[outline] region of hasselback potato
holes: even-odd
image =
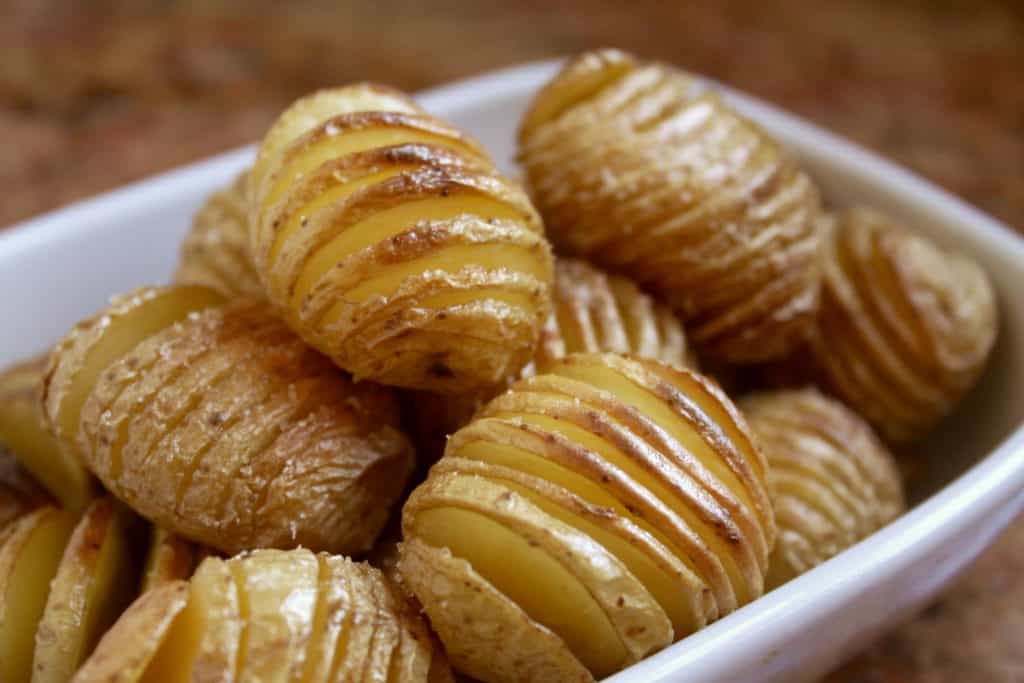
[[[31,475],[40,483],[66,508],[80,514],[89,504],[96,493],[95,480],[74,456],[63,451],[57,442],[44,426],[39,407],[39,391],[47,360],[44,356],[10,366],[0,373],[0,450],[6,448]]]
[[[950,410],[975,383],[993,347],[997,331],[997,311],[994,291],[983,269],[967,256],[943,249],[879,213],[863,209],[840,210],[825,226],[825,274],[818,332],[811,337],[812,352],[830,390],[870,421],[888,441],[904,443],[922,435]]]
[[[318,92],[297,102],[281,116],[265,137],[250,178],[251,242],[254,258],[269,297],[297,333],[359,379],[442,393],[473,393],[498,384],[529,362],[548,311],[552,260],[538,215],[520,188],[500,175],[479,144],[449,125],[428,115],[402,94],[379,86],[361,85]]]
[[[75,683],[106,683],[115,679],[124,683],[184,683],[188,681],[299,681],[325,683],[372,680],[387,683],[442,683],[452,680],[450,668],[421,619],[377,569],[344,558],[302,550],[259,550],[226,560],[211,557],[203,562],[189,583],[172,582],[142,596],[103,639],[92,657],[74,679]],[[117,670],[128,672],[126,678],[109,678]]]
[[[0,447],[0,533],[10,523],[29,512],[49,502],[50,498],[46,493],[25,470],[11,454]]]
[[[144,289],[115,300],[107,310],[75,327],[54,350],[46,376],[43,399],[47,421],[67,449],[76,452],[111,492],[154,523],[187,538],[229,553],[255,547],[304,547],[354,553],[368,550],[403,488],[413,462],[409,441],[398,431],[398,403],[389,390],[367,383],[357,384],[295,336],[261,301],[240,299],[225,305],[215,291],[195,285]]]
[[[248,172],[239,175],[232,184],[210,195],[193,219],[193,223],[180,248],[179,261],[174,277],[175,282],[208,286],[227,296],[264,297],[263,289],[251,257],[249,246],[249,221],[247,195]]]
[[[581,352],[611,352],[637,355],[658,360],[679,367],[696,367],[696,361],[688,344],[682,324],[669,308],[643,292],[628,278],[607,273],[581,260],[570,258],[558,258],[556,262],[554,285],[552,290],[553,312],[545,325],[534,361],[539,372],[567,354]]]
[[[815,220],[820,204],[817,189],[776,141],[687,74],[664,65],[643,63],[622,52],[604,49],[577,57],[536,95],[519,131],[519,158],[525,170],[528,187],[556,247],[633,278],[638,285],[668,303],[683,320],[694,344],[711,358],[730,363],[754,363],[782,357],[809,333],[817,306],[820,278]]]
[[[768,588],[773,588],[818,565],[873,533],[903,512],[905,505],[898,468],[892,456],[864,420],[840,403],[823,395],[814,388],[761,393],[746,397],[739,403],[768,461],[778,532],[778,538],[772,555],[768,577]]]
[[[574,354],[552,365],[546,373],[523,380],[485,406],[469,424],[449,439],[445,454],[403,507],[403,540],[399,568],[405,582],[419,599],[457,667],[484,681],[541,680],[585,680],[610,674],[760,596],[775,527],[765,484],[765,463],[749,438],[743,418],[716,386],[698,374],[647,359],[605,354]]]

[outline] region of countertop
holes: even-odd
[[[414,90],[497,67],[603,46],[617,46],[707,74],[813,120],[919,172],[1018,229],[1024,228],[1024,3],[940,0],[833,2],[813,0],[695,2],[525,1],[500,4],[467,0],[348,2],[247,2],[0,0],[0,188],[0,225],[5,225],[150,174],[257,139],[274,116],[295,97],[323,85],[371,79]],[[1024,681],[1024,519],[1019,521],[931,608],[828,678],[829,683],[954,683]]]

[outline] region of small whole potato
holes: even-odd
[[[241,173],[231,185],[212,194],[195,215],[192,226],[181,246],[178,266],[174,276],[174,282],[209,286],[227,296],[264,297],[263,289],[249,251],[249,223],[247,195],[248,173]]]
[[[760,393],[746,397],[739,404],[759,441],[769,466],[769,481],[773,491],[778,537],[772,556],[767,581],[770,590],[818,565],[873,533],[900,515],[905,507],[899,472],[893,457],[864,420],[840,403],[825,396],[814,388]]]
[[[812,353],[829,389],[868,420],[891,443],[906,443],[923,435],[974,386],[993,347],[998,327],[995,293],[985,271],[968,256],[946,250],[879,213],[861,207],[838,212],[825,223],[825,273],[821,309],[816,333],[811,338]]]
[[[405,504],[398,571],[420,602],[457,668],[485,682],[526,680],[579,681],[608,676],[760,596],[776,528],[765,482],[766,464],[750,438],[742,416],[714,384],[696,373],[639,357],[577,353],[551,365],[547,372],[518,382],[479,411],[473,421],[449,439],[445,454]]]
[[[43,393],[47,420],[67,448],[75,451],[112,493],[155,524],[191,540],[230,553],[257,547],[305,547],[357,554],[369,549],[404,487],[413,463],[412,448],[398,428],[398,402],[388,389],[366,383],[356,383],[294,335],[262,301],[240,299],[225,305],[214,291],[193,285],[143,289],[113,302],[107,310],[75,327],[53,353]]]
[[[539,217],[521,189],[500,175],[479,144],[451,126],[432,117],[400,93],[379,86],[359,85],[318,92],[293,104],[266,135],[250,178],[251,244],[256,265],[271,301],[301,338],[358,378],[439,393],[471,394],[488,389],[515,375],[532,357],[542,325],[548,314],[552,259]]]
[[[779,143],[688,74],[657,63],[645,63],[617,50],[600,50],[576,57],[536,95],[520,126],[518,157],[524,167],[527,185],[556,248],[630,277],[642,288],[668,303],[686,324],[690,338],[702,353],[719,362],[738,364],[761,363],[784,356],[806,338],[812,327],[819,294],[818,237],[814,221],[820,210],[819,192]]]

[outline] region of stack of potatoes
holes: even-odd
[[[690,75],[607,49],[573,59],[536,97],[518,132],[525,189],[501,174],[479,143],[391,88],[368,84],[319,91],[294,103],[268,130],[252,168],[210,196],[183,245],[174,284],[130,291],[75,327],[43,358],[13,366],[0,379],[0,679],[7,683],[242,681],[447,681],[457,671],[482,681],[589,681],[612,674],[708,625],[872,534],[905,509],[899,469],[887,445],[912,443],[949,412],[977,380],[995,340],[996,308],[991,285],[977,264],[864,207],[826,211],[814,183],[779,143]],[[736,404],[702,366],[743,378],[798,376],[809,385],[783,389],[749,380]]]

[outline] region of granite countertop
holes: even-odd
[[[469,0],[326,2],[123,0],[70,3],[59,0],[0,0],[0,185],[6,189],[0,207],[1,226],[164,169],[257,139],[278,111],[297,96],[322,85],[372,79],[416,89],[509,64],[603,46],[617,46],[704,73],[792,110],[910,167],[1020,230],[1024,229],[1024,3],[957,0],[868,0],[825,3],[813,0],[693,2],[523,1],[497,4]],[[828,678],[829,683],[953,683],[1024,681],[1024,520],[1020,520],[931,608]]]

